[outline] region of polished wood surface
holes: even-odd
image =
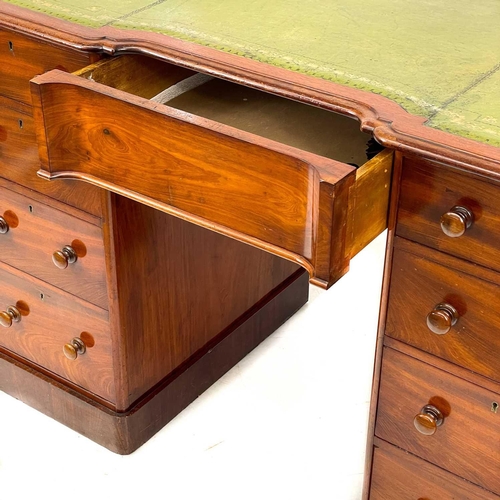
[[[499,183],[492,179],[487,179],[480,176],[472,176],[467,173],[444,167],[436,163],[406,159],[403,172],[397,231],[398,235],[490,268],[500,271],[500,259],[498,259],[498,250],[500,246],[500,206],[498,199]],[[441,226],[442,217],[457,205],[462,206],[471,211],[474,221],[461,237],[451,237],[446,235]]]
[[[0,130],[1,173],[17,184],[0,179],[2,198],[9,206],[0,214],[4,251],[0,259],[10,263],[8,283],[23,297],[4,301],[0,316],[5,343],[0,339],[8,368],[0,386],[18,397],[120,453],[131,453],[307,301],[307,275],[298,265],[162,213],[81,182],[69,181],[47,182],[34,176],[37,164],[31,106],[0,96],[0,106],[9,125]],[[104,79],[109,85],[127,89],[148,98],[191,75],[194,71],[133,55],[133,66],[124,66],[121,59],[89,65],[80,73],[83,78]],[[23,388],[23,373],[34,375],[45,383]],[[59,387],[61,397],[52,405],[46,384]],[[101,55],[90,55],[83,66]],[[35,282],[38,287],[36,293],[28,287]],[[72,296],[50,285],[70,291]],[[32,274],[48,282],[38,282]],[[114,67],[114,74],[103,70]]]
[[[11,227],[9,231],[1,236],[1,247],[0,260],[12,266],[88,301],[104,309],[108,308],[108,298],[105,271],[105,259],[101,228],[39,202],[0,187],[0,212]],[[62,250],[66,245],[72,245],[78,257],[77,261],[63,269],[56,267],[52,261],[53,252]]]
[[[376,429],[376,436],[495,493],[500,495],[500,477],[498,473],[500,469],[500,414],[492,411],[492,402],[498,402],[500,395],[489,391],[389,348],[384,349]],[[414,417],[427,403],[437,407],[444,416],[444,420],[433,436],[420,434],[414,426]]]
[[[374,455],[370,500],[455,500],[498,500],[499,497],[404,451],[377,439]]]
[[[100,216],[102,212],[101,203],[101,193],[99,189],[91,185],[73,180],[62,180],[56,183],[47,182],[35,175],[40,166],[34,125],[31,107],[0,95],[0,171],[3,178],[8,179],[23,186],[80,209],[94,215]]]
[[[486,269],[478,276],[477,266],[396,237],[386,331],[386,335],[402,341],[464,367],[474,372],[500,382],[500,301],[500,275]],[[455,325],[440,325],[442,335],[432,331],[439,329],[435,324],[430,330],[428,316],[434,309],[436,304],[448,303],[458,313]]]
[[[291,316],[307,301],[308,289],[307,273],[299,270],[260,301],[217,339],[208,351],[202,353],[187,366],[174,373],[136,406],[126,413],[116,413],[42,373],[0,353],[0,389],[113,451],[122,454],[130,454],[150,438]],[[81,361],[66,361],[71,365]]]
[[[389,153],[364,165],[365,170],[359,172],[361,191],[351,199],[349,189],[355,180],[354,169],[348,165],[267,139],[266,132],[258,136],[164,106],[153,103],[79,77],[53,72],[32,81],[43,169],[39,174],[52,178],[80,178],[107,189],[298,262],[310,272],[313,282],[328,287],[346,272],[350,257],[385,228],[392,161]],[[108,122],[101,122],[104,108]],[[368,182],[374,189],[368,194]],[[137,59],[127,59],[132,66]],[[114,117],[122,117],[117,125]],[[136,130],[133,137],[127,130]],[[304,124],[296,120],[296,127]],[[188,155],[185,144],[190,144]],[[75,119],[81,125],[74,127]]]
[[[383,345],[391,348],[407,355],[411,357],[416,358],[432,366],[471,383],[482,387],[492,392],[500,394],[500,382],[496,382],[488,378],[473,372],[470,370],[431,354],[384,335],[383,341]]]
[[[5,265],[0,263],[0,278],[2,285],[0,289],[0,310],[15,304],[21,314],[21,320],[15,323],[9,328],[0,327],[0,345],[4,353],[12,352],[54,373],[80,387],[87,395],[93,393],[113,404],[115,397],[115,385],[113,375],[112,349],[107,312],[62,291]],[[76,337],[87,339],[88,351],[75,362],[68,361],[63,353],[63,346]]]
[[[69,72],[74,71],[95,61],[99,58],[99,54],[94,54],[83,51],[78,51],[50,43],[41,41],[39,37],[35,38],[19,35],[21,34],[1,29],[0,34],[0,94],[7,97],[31,105],[31,98],[28,80],[35,76],[56,68]]]
[[[113,194],[108,215],[112,232],[107,243],[110,253],[109,260],[116,266],[111,274],[115,277],[110,286],[116,302],[113,303],[114,325],[115,365],[123,368],[118,374],[120,391],[117,402],[118,410],[125,411],[139,398],[193,356],[206,351],[216,336],[227,329],[247,310],[300,269],[297,265],[231,239]]]
[[[331,263],[332,244],[343,244],[337,237],[344,229],[349,186],[354,182],[355,169],[347,165],[286,146],[156,104],[93,82],[59,72],[52,72],[36,79],[33,84],[39,133],[46,136],[40,150],[43,168],[54,176],[81,178],[121,194],[151,205],[249,243],[255,244],[301,263],[319,280],[329,286],[344,271],[345,259]],[[322,227],[317,227],[321,217]]]

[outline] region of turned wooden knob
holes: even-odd
[[[9,226],[7,222],[4,218],[0,216],[0,234],[4,234],[8,232],[9,230]]]
[[[414,421],[414,425],[418,432],[424,435],[429,436],[434,435],[437,429],[437,427],[441,426],[444,420],[444,416],[439,409],[432,405],[426,405],[421,409],[420,413],[415,416]]]
[[[9,306],[6,311],[0,311],[0,325],[6,328],[11,327],[14,322],[21,322],[21,314],[17,307],[13,306]]]
[[[52,260],[56,267],[60,269],[64,269],[68,267],[68,265],[73,263],[77,261],[77,255],[75,251],[71,246],[67,245],[60,251],[54,252],[52,256]]]
[[[427,316],[427,326],[432,332],[439,335],[443,335],[449,332],[452,326],[456,324],[459,318],[457,310],[451,305],[447,303],[441,303],[436,305],[432,311]]]
[[[86,345],[81,339],[77,337],[72,339],[70,343],[65,344],[63,348],[63,352],[66,357],[71,360],[76,360],[78,356],[84,354],[86,351]]]
[[[449,211],[441,216],[440,222],[442,230],[447,236],[454,238],[462,236],[468,228],[470,228],[474,221],[473,213],[468,209],[462,206],[455,206]]]

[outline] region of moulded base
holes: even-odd
[[[308,274],[303,270],[299,270],[277,287],[221,333],[208,346],[191,358],[146,395],[127,412],[117,413],[82,395],[26,365],[0,353],[0,389],[114,452],[129,455],[149,439],[297,311],[308,300]]]

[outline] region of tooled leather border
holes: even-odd
[[[81,50],[100,52],[112,55],[120,53],[142,53],[208,74],[357,118],[360,122],[361,130],[371,133],[382,145],[401,151],[406,154],[420,156],[482,175],[500,180],[500,148],[484,144],[425,126],[426,118],[410,114],[399,105],[386,97],[277,67],[157,33],[120,29],[111,27],[93,28],[82,26],[10,4],[0,3],[0,27],[8,29]]]

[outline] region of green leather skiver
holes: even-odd
[[[428,118],[428,126],[500,147],[500,14],[500,2],[496,0],[473,2],[466,0],[430,0],[423,2],[400,0],[162,0],[151,2],[144,0],[12,0],[7,2],[87,26],[96,27],[108,26],[157,32],[309,75],[382,95],[394,100],[409,112]]]

